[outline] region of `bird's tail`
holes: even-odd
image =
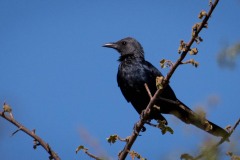
[[[229,133],[227,131],[215,124],[210,121],[209,121],[203,116],[201,116],[194,112],[188,107],[180,101],[178,102],[180,102],[176,110],[174,109],[175,110],[171,113],[174,115],[184,122],[188,124],[192,124],[201,129],[215,136],[223,137],[227,137]]]

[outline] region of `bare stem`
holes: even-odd
[[[36,141],[37,141],[39,145],[40,145],[47,151],[51,158],[56,160],[60,160],[60,156],[59,158],[58,155],[53,151],[49,145],[49,144],[44,141],[38,136],[34,133],[36,132],[31,131],[21,124],[14,119],[13,116],[9,116],[5,115],[5,112],[0,112],[0,116],[10,122],[18,128],[12,135],[16,134],[20,130],[24,132],[31,137]]]
[[[96,160],[104,160],[92,154],[87,151],[84,151],[88,156]]]
[[[150,98],[151,100],[152,96],[152,95],[149,88],[147,84],[145,83],[144,85],[147,91]]]

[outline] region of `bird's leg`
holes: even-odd
[[[148,117],[145,116],[145,114],[151,114],[149,112],[151,111],[149,109],[145,109],[143,110],[142,111],[140,115],[140,119],[143,119],[141,120],[145,119],[146,120],[147,119],[148,121]]]
[[[138,129],[136,129],[138,124],[136,122],[134,125],[133,131],[134,129],[134,133],[138,135],[139,136],[141,136],[137,130]],[[146,127],[144,126],[143,126],[140,131],[141,132],[145,132],[146,131]]]
[[[151,120],[152,119],[150,119],[147,117],[145,117],[145,113],[149,114],[148,113],[149,111],[145,109],[144,111],[143,109],[140,115],[140,119],[141,119],[147,124],[149,124]],[[136,129],[137,125],[138,124],[135,124],[133,130],[134,128],[134,132],[137,134],[139,134]],[[143,126],[140,131],[141,132],[145,132],[146,131],[146,127],[144,126]],[[141,136],[140,134],[139,136]]]
[[[149,121],[145,123],[153,127],[157,127],[157,125],[152,123],[150,122],[152,121]]]

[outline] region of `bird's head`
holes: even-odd
[[[136,57],[139,57],[144,58],[144,53],[143,49],[141,45],[136,39],[129,37],[122,39],[116,42],[107,43],[102,46],[105,47],[116,49],[119,53],[120,53],[121,57],[126,57],[124,56],[132,55]]]

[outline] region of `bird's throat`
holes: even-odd
[[[125,55],[121,55],[118,60],[120,62],[124,61],[125,60],[131,60],[137,58],[134,54],[127,54]]]

